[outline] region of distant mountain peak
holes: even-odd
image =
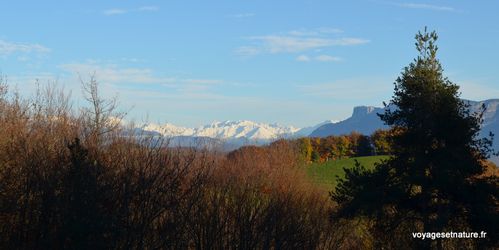
[[[354,107],[353,114],[352,116],[356,116],[365,115],[375,112],[374,111],[382,109],[383,108],[379,108],[372,106],[356,106],[358,107]]]

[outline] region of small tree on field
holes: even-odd
[[[392,147],[392,157],[378,164],[375,170],[367,171],[358,166],[352,170],[346,170],[346,179],[341,181],[331,197],[340,205],[336,215],[342,217],[360,216],[372,220],[373,232],[377,232],[380,246],[384,248],[397,248],[411,246],[415,248],[452,248],[456,247],[463,248],[492,247],[497,246],[499,218],[498,213],[498,177],[481,177],[485,169],[485,163],[490,154],[491,138],[478,139],[482,119],[480,114],[471,114],[467,106],[459,97],[458,87],[443,76],[443,69],[437,58],[436,33],[424,30],[416,35],[416,45],[419,55],[402,73],[395,83],[395,92],[391,102],[397,109],[386,109],[386,113],[379,117],[396,132],[391,135]],[[487,237],[479,239],[454,241],[438,239],[433,241],[429,240],[413,239],[411,232],[451,232],[466,231],[487,232]]]

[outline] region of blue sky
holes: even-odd
[[[139,121],[166,122],[186,126],[197,126],[217,120],[249,120],[298,126],[312,125],[328,119],[339,120],[349,116],[354,106],[363,105],[381,106],[381,102],[390,100],[393,90],[393,82],[404,67],[415,57],[414,34],[426,25],[439,33],[439,56],[448,77],[461,86],[462,97],[477,100],[499,97],[498,49],[499,33],[498,1],[354,1],[320,1],[316,0],[276,1],[263,0],[241,1],[29,1],[18,0],[2,4],[0,40],[0,70],[8,79],[9,85],[14,86],[24,95],[29,96],[35,88],[36,78],[42,83],[55,81],[69,91],[76,100],[75,106],[81,105],[81,89],[78,82],[78,75],[85,79],[94,71],[106,97],[118,96],[121,109],[130,111],[128,118]]]

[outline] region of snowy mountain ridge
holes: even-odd
[[[282,138],[287,138],[299,136],[306,136],[318,126],[323,125],[333,121],[327,121],[315,126],[302,129],[291,126],[287,126],[274,123],[272,124],[262,123],[245,120],[231,121],[230,120],[220,122],[216,121],[210,124],[195,128],[191,128],[176,126],[170,123],[160,124],[162,125],[150,123],[145,124],[141,127],[144,131],[157,132],[166,137],[184,136],[195,137],[206,137],[220,139],[235,139],[244,138],[250,140],[270,140]]]

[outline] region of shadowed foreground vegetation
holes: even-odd
[[[327,196],[310,184],[298,161],[294,144],[282,140],[267,147],[246,147],[226,155],[213,150],[167,147],[168,139],[143,136],[130,136],[116,123],[115,102],[101,99],[98,94],[96,82],[92,79],[85,85],[91,106],[75,112],[67,96],[51,87],[39,90],[33,98],[23,99],[7,90],[7,84],[1,84],[0,91],[0,249],[7,249],[263,249],[267,248],[286,249],[333,249],[359,245],[359,237],[351,233],[347,224],[328,220],[332,204]]]

